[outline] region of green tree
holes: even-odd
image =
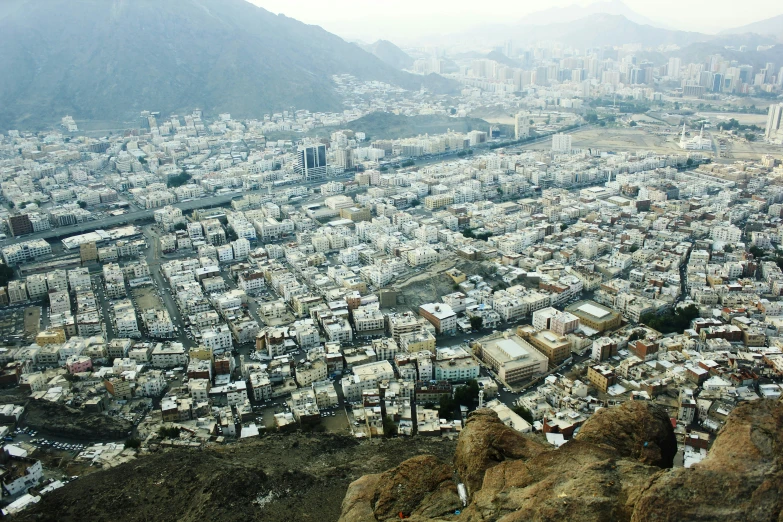
[[[479,316],[474,316],[470,317],[470,322],[472,330],[476,331],[481,330],[481,329],[483,325],[483,318]]]
[[[765,254],[764,250],[759,247],[755,246],[752,246],[748,251],[750,254],[754,256],[754,258],[758,259],[762,258]]]
[[[411,201],[410,206],[415,207],[420,205],[421,204],[420,200],[416,199],[415,199]]]
[[[568,228],[568,224],[564,223],[561,223],[560,226],[560,230],[561,232],[566,230]]]
[[[159,430],[159,434],[160,438],[178,438],[181,430],[177,427],[173,426],[171,427],[161,427]]]
[[[631,120],[629,124],[630,127],[636,127],[637,125],[636,121],[632,120]]]
[[[0,264],[0,286],[7,286],[8,282],[13,278],[14,274],[14,270],[9,266],[5,264]]]
[[[185,230],[187,229],[187,225],[184,223],[178,223],[174,226],[174,230],[176,231]]]
[[[512,412],[513,411],[527,422],[532,424],[534,421],[533,414],[525,407],[520,405],[512,408]]]
[[[451,419],[457,406],[456,402],[451,396],[447,395],[443,395],[440,399],[438,408],[439,416],[445,419]]]
[[[13,201],[9,201],[8,205],[9,207],[9,208],[13,209],[15,207],[15,203]]]
[[[659,314],[651,313],[645,314],[640,318],[640,322],[662,333],[681,333],[690,326],[691,321],[699,316],[699,308],[692,304],[685,307],[680,307],[675,310],[668,309],[665,313]]]
[[[183,170],[180,174],[173,176],[168,177],[167,186],[170,188],[178,187],[183,185],[187,183],[191,179],[191,175]]]
[[[734,250],[733,246],[729,244],[725,244],[723,248],[723,252],[728,253],[732,253]]]
[[[462,406],[473,407],[478,402],[479,388],[477,381],[475,379],[471,379],[465,385],[457,386],[454,390],[453,399],[456,405]]]
[[[692,158],[688,158],[686,162],[686,166],[689,167],[693,165],[694,161]]]
[[[756,135],[751,133],[746,133],[745,135],[745,139],[748,141],[755,141],[756,139]]]
[[[137,438],[129,438],[125,440],[124,444],[124,448],[130,448],[137,449],[141,446],[141,442],[142,441]]]
[[[87,203],[83,201],[78,201],[78,204],[80,208],[85,209],[87,207]]]
[[[398,427],[390,415],[386,415],[383,420],[383,427],[384,435],[388,438],[396,436],[398,433]]]

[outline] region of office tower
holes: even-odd
[[[525,112],[518,112],[515,117],[515,139],[517,140],[524,139],[529,137],[529,115]]]
[[[303,145],[298,147],[296,164],[294,168],[295,172],[303,176],[306,180],[322,178],[326,176],[327,170],[326,147],[322,144],[315,144],[313,145]]]
[[[572,139],[571,135],[559,133],[552,136],[552,151],[557,152],[570,153],[572,146]]]
[[[670,78],[677,79],[680,77],[680,72],[681,62],[680,58],[673,57],[669,59],[667,70],[667,74]]]
[[[780,127],[783,122],[783,103],[769,106],[768,118],[765,130],[765,138],[769,140],[778,140],[783,139],[783,128]]]

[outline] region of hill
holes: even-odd
[[[540,40],[554,41],[577,47],[591,47],[614,46],[632,43],[653,47],[672,44],[683,46],[696,42],[710,40],[712,36],[700,33],[665,29],[635,22],[620,14],[594,13],[575,20],[562,21],[541,25],[527,23],[513,24],[496,24],[489,26],[478,27],[466,33],[450,35],[446,38],[451,41],[482,41],[497,44],[510,39],[517,45],[532,44]]]
[[[520,23],[524,25],[545,25],[557,23],[574,21],[595,14],[621,15],[635,23],[642,25],[649,25],[659,27],[665,27],[663,23],[648,18],[634,11],[623,2],[619,0],[608,0],[591,3],[585,6],[576,4],[563,7],[553,7],[532,13],[521,19]]]
[[[367,473],[376,473],[424,451],[447,459],[456,446],[454,442],[431,438],[394,439],[359,442],[351,438],[327,435],[275,434],[263,438],[205,450],[173,449],[151,454],[114,468],[89,474],[43,497],[41,501],[15,518],[20,521],[55,522],[105,521],[122,522],[181,522],[262,520],[266,522],[333,521],[339,517],[341,502],[349,483]]]
[[[441,93],[455,88],[456,84],[439,76],[420,77],[399,71],[364,50],[316,26],[307,25],[281,15],[276,15],[242,0],[13,0],[13,6],[0,12],[0,128],[42,126],[68,114],[80,119],[136,121],[139,110],[158,110],[165,114],[201,108],[208,117],[226,111],[237,117],[255,117],[271,111],[292,107],[315,110],[342,110],[331,80],[333,74],[349,73],[361,79],[382,81],[415,90],[425,86]]]
[[[738,27],[721,31],[721,34],[739,34],[752,33],[762,35],[775,36],[779,41],[783,41],[783,14],[777,16]]]
[[[429,115],[407,116],[384,112],[374,112],[349,123],[345,126],[357,132],[365,132],[369,139],[386,139],[412,137],[422,134],[441,134],[450,129],[459,132],[468,132],[472,130],[483,130],[488,131],[490,124],[482,119],[472,118],[455,118],[443,115]],[[318,132],[322,134],[324,130],[331,132],[338,129],[324,128]]]
[[[385,63],[397,69],[412,69],[415,60],[394,44],[387,40],[379,40],[372,44],[362,46],[362,48],[371,53]]]
[[[339,522],[388,522],[404,517],[416,522],[458,520],[468,522],[507,522],[568,520],[572,522],[713,521],[738,521],[757,522],[779,520],[783,509],[783,479],[779,472],[782,459],[779,449],[783,441],[783,405],[773,400],[740,403],[731,413],[705,459],[692,467],[671,469],[679,448],[667,411],[651,402],[633,401],[598,411],[583,424],[575,437],[556,450],[505,425],[491,409],[478,410],[470,414],[460,436],[452,461],[422,454],[380,474],[367,475],[349,485]],[[457,482],[465,484],[468,505],[464,507],[458,492]]]

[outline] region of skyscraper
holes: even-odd
[[[294,168],[295,172],[303,176],[306,180],[324,178],[327,173],[327,162],[325,145],[321,144],[316,144],[312,145],[302,145],[298,147],[297,154],[297,161]]]
[[[517,140],[524,139],[529,137],[529,115],[525,112],[518,112],[515,117],[515,139]]]
[[[765,138],[769,140],[783,140],[783,130],[782,126],[783,122],[783,103],[769,106],[768,118],[765,130]]]

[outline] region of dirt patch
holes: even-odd
[[[43,400],[32,400],[27,403],[22,425],[29,427],[46,435],[84,441],[94,440],[101,441],[114,441],[126,439],[133,428],[132,424],[124,419],[95,413],[91,413]]]
[[[39,333],[41,312],[41,307],[29,307],[25,309],[24,316],[24,334],[27,339],[33,339]]]
[[[392,439],[358,442],[348,437],[296,433],[288,435],[274,434],[258,440],[203,450],[175,449],[139,458],[129,463],[83,477],[44,497],[41,502],[22,513],[16,520],[72,522],[85,520],[102,521],[192,521],[213,520],[230,521],[263,520],[267,522],[312,521],[334,521],[339,517],[343,497],[350,483],[365,474],[378,472],[419,454],[432,454],[448,462],[456,442],[437,438]]]

